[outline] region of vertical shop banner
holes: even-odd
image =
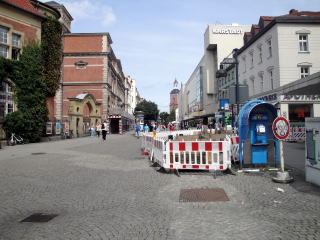
[[[52,126],[53,128],[52,122],[47,122],[46,125],[46,134],[48,135],[52,135]]]
[[[55,133],[56,135],[60,135],[61,133],[61,126],[60,122],[56,122],[55,127]]]

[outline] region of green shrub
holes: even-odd
[[[7,115],[4,122],[4,129],[8,137],[13,132],[21,136],[26,140],[32,142],[38,141],[42,135],[47,118],[48,111],[46,103],[46,95],[44,89],[44,78],[42,74],[42,69],[41,64],[42,60],[41,53],[41,49],[39,45],[29,45],[24,48],[19,60],[16,64],[13,79],[15,83],[15,98],[17,105],[18,111]]]

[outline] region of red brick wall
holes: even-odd
[[[90,52],[102,52],[102,35],[99,36],[95,35],[86,36],[82,35],[83,36],[64,36],[64,53],[71,53]]]
[[[40,29],[38,28],[25,25],[11,20],[6,18],[0,17],[0,22],[3,22],[7,24],[11,25],[13,30],[19,31],[24,33],[24,44],[28,44],[28,43],[36,41],[36,42],[41,40],[37,38],[37,31],[41,32],[40,31]],[[39,35],[40,37],[40,34]]]
[[[64,68],[64,82],[102,82],[103,78],[103,71],[102,67],[88,67],[85,69],[79,69],[68,67],[69,68]]]

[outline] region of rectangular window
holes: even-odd
[[[18,60],[19,58],[20,53],[20,49],[16,48],[13,47],[12,50],[12,59],[14,60]]]
[[[8,58],[8,47],[6,46],[0,45],[0,56],[7,58]]]
[[[246,71],[246,58],[243,58],[244,70],[245,73]]]
[[[253,52],[250,53],[250,57],[251,69],[253,66],[254,61],[253,56]]]
[[[19,48],[20,46],[20,39],[21,39],[20,35],[14,34],[12,34],[12,45]]]
[[[0,42],[5,43],[7,43],[8,39],[8,33],[9,29],[4,27],[0,26]]]
[[[262,47],[260,47],[258,48],[259,54],[259,63],[262,63]]]
[[[5,103],[1,102],[0,103],[0,117],[5,117]]]
[[[7,113],[9,113],[13,112],[13,104],[12,103],[8,103],[7,106]]]
[[[300,52],[305,52],[309,51],[308,46],[308,36],[305,34],[300,34],[299,37],[299,48]]]
[[[253,96],[255,93],[254,79],[251,79],[252,92],[251,90]]]
[[[270,80],[271,90],[275,89],[274,88],[273,83],[273,72],[271,69],[269,72]]]
[[[300,78],[304,78],[308,76],[309,76],[310,72],[309,74],[309,67],[305,66],[304,66],[300,68]]]
[[[260,92],[263,92],[263,86],[264,88],[263,81],[263,75],[261,75],[260,78]]]
[[[270,38],[269,40],[267,40],[268,54],[270,55],[267,57],[272,57],[272,43]]]

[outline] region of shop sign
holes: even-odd
[[[242,29],[238,29],[228,28],[226,29],[212,29],[212,33],[215,34],[242,34],[243,32],[243,30]]]
[[[320,101],[320,95],[281,95],[281,101]]]
[[[276,101],[277,99],[277,94],[269,94],[271,95],[267,95],[259,98],[259,100],[267,101],[271,102],[272,101]]]

